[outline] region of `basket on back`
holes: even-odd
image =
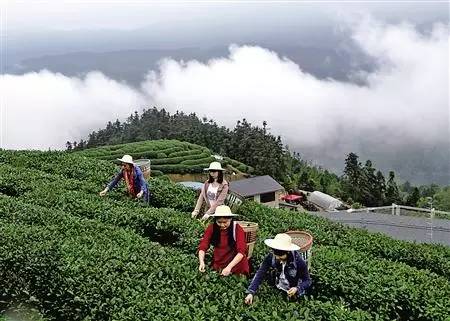
[[[135,164],[140,167],[141,170],[145,179],[147,179],[150,177],[151,171],[151,163],[150,159],[139,159],[135,161]]]
[[[236,221],[236,223],[240,225],[243,229],[245,233],[245,239],[247,246],[247,258],[251,258],[254,248],[256,241],[258,228],[258,224],[253,222],[243,221]]]
[[[303,231],[289,231],[285,233],[288,234],[291,238],[293,243],[299,246],[302,257],[305,261],[307,263],[308,269],[310,269],[311,263],[311,251],[313,240],[313,239],[312,235],[307,232]]]

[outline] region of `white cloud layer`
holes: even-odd
[[[380,139],[384,140],[389,135],[394,143],[401,143],[405,139],[425,143],[448,140],[449,132],[448,105],[449,83],[448,75],[449,39],[448,29],[437,25],[430,36],[419,35],[411,25],[387,26],[367,19],[355,29],[354,39],[367,54],[377,59],[379,66],[376,72],[364,75],[367,86],[362,86],[330,80],[320,80],[302,71],[301,67],[291,61],[263,48],[231,45],[229,57],[212,60],[205,64],[194,61],[182,62],[167,60],[162,63],[159,73],[151,72],[142,89],[151,95],[156,104],[174,110],[178,108],[210,116],[219,121],[231,125],[239,118],[245,117],[251,121],[261,124],[264,119],[268,121],[274,133],[283,135],[290,144],[298,146],[326,144],[343,135],[345,139],[359,138],[369,132],[381,132]]]
[[[91,72],[83,79],[67,77],[61,74],[52,73],[44,70],[38,73],[30,73],[18,76],[14,75],[4,75],[0,77],[1,103],[1,131],[0,142],[2,148],[11,149],[62,149],[67,140],[78,140],[92,131],[105,126],[106,121],[126,117],[145,103],[142,94],[97,72]]]
[[[83,135],[104,125],[108,120],[123,119],[136,109],[153,105],[173,111],[177,109],[213,118],[222,124],[233,126],[237,120],[245,117],[254,124],[261,124],[263,120],[268,121],[272,133],[281,135],[290,146],[300,150],[321,151],[324,158],[342,158],[350,151],[368,150],[399,151],[405,145],[419,149],[430,144],[450,147],[449,76],[449,27],[437,24],[429,34],[421,34],[410,24],[388,25],[366,18],[353,26],[353,40],[363,51],[377,60],[379,66],[374,73],[357,75],[365,80],[365,86],[329,80],[322,80],[302,71],[301,66],[264,48],[247,46],[230,46],[230,56],[213,59],[208,62],[163,60],[158,71],[151,71],[139,91],[94,72],[82,79],[69,77],[44,71],[17,76],[5,75],[0,77],[0,87],[3,103],[1,128],[3,148],[62,148],[66,140],[77,140]]]

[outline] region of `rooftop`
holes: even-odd
[[[259,176],[230,182],[229,189],[232,192],[242,197],[247,197],[262,194],[278,191],[285,189],[280,184],[269,175]]]

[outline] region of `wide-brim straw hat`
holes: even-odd
[[[224,169],[222,167],[220,162],[211,162],[208,168],[204,168],[205,171],[211,171],[209,170],[220,171],[224,171]]]
[[[219,205],[221,206],[217,206],[217,207],[214,214],[210,215],[210,217],[234,217],[239,215],[232,213],[230,207],[229,207],[225,205]]]
[[[301,248],[297,245],[293,243],[291,238],[288,234],[282,233],[281,234],[277,234],[274,239],[266,239],[264,242],[266,245],[274,249],[285,251],[295,251],[300,249]]]
[[[119,161],[123,163],[134,164],[132,156],[128,155],[124,155],[121,159],[116,159]]]

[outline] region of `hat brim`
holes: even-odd
[[[286,244],[282,244],[274,239],[268,239],[264,240],[264,243],[271,248],[284,251],[293,251],[300,250],[300,248],[298,245],[291,243],[291,245],[290,246],[286,246]]]
[[[130,162],[122,159],[117,159],[118,161],[122,163],[133,164],[134,166],[134,162]]]
[[[204,171],[211,171],[209,170],[214,171],[222,171],[222,172],[226,170],[222,168],[223,169],[209,168],[204,168]]]
[[[239,215],[237,214],[229,213],[227,214],[213,214],[209,216],[211,217],[235,217]]]

